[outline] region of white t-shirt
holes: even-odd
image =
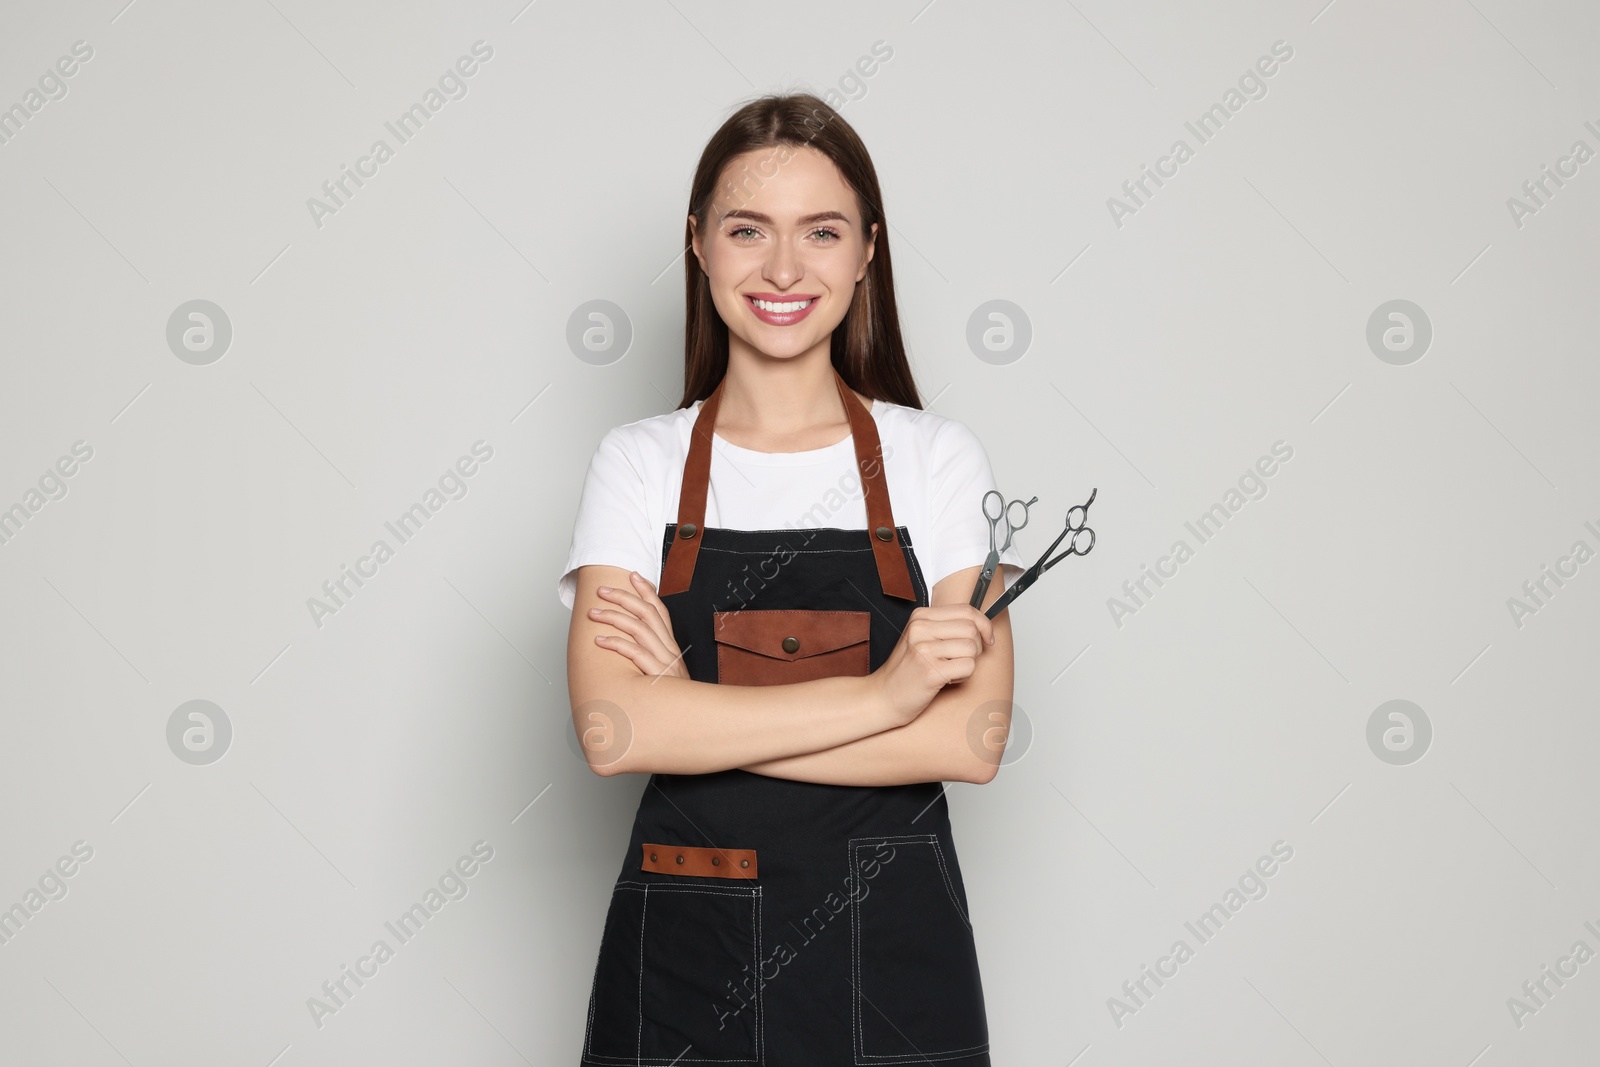
[[[666,523],[677,521],[681,483],[693,427],[703,400],[690,406],[618,426],[605,433],[592,456],[582,491],[566,566],[558,582],[557,596],[570,610],[575,600],[577,567],[603,563],[636,571],[658,585]],[[997,488],[987,455],[977,435],[961,422],[935,413],[875,399],[870,410],[878,429],[895,525],[906,526],[931,596],[939,580],[960,569],[982,565],[989,550],[990,527],[982,511],[983,493]],[[866,529],[867,514],[851,435],[825,448],[783,453],[766,453],[740,447],[714,434],[704,526],[711,528],[754,530],[818,528]],[[995,581],[1007,587],[1026,566],[1015,544],[1003,552]]]

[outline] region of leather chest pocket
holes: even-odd
[[[864,676],[870,673],[870,611],[779,609],[745,609],[714,612],[714,637],[717,649],[718,683],[737,685],[768,685],[792,683],[833,676]]]

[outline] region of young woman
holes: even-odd
[[[1013,678],[1008,615],[991,621],[968,604],[990,540],[981,497],[995,485],[983,445],[963,423],[922,409],[900,337],[881,194],[872,162],[855,132],[816,96],[762,97],[734,113],[706,145],[693,181],[687,218],[685,392],[678,410],[618,426],[604,435],[589,465],[560,596],[573,609],[567,668],[575,726],[597,774],[650,773],[613,889],[589,999],[582,1063],[599,1066],[737,1064],[796,1067],[883,1064],[989,1065],[988,1036],[973,930],[942,782],[989,782],[999,763],[984,741],[1009,723]],[[983,601],[986,608],[1025,565],[1013,547]]]

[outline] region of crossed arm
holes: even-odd
[[[616,566],[579,567],[568,649],[568,676],[575,721],[583,737],[585,708],[603,707],[624,712],[627,750],[590,764],[600,774],[636,772],[703,773],[735,767],[767,776],[831,784],[881,786],[932,781],[989,782],[997,771],[1010,716],[1013,687],[1013,650],[1008,611],[993,620],[995,643],[980,651],[971,676],[944,686],[922,713],[905,726],[893,722],[878,678],[839,677],[775,686],[734,686],[692,681],[683,669],[679,650],[671,640],[667,610],[647,582]],[[931,605],[965,605],[980,568],[976,566],[947,575],[932,589]],[[985,597],[985,607],[1000,595],[1003,583],[995,581]],[[626,592],[605,600],[597,591],[603,585]]]

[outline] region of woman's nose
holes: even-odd
[[[780,242],[773,246],[765,265],[764,276],[777,288],[781,290],[790,286],[802,276],[803,272],[798,253],[792,248]]]

